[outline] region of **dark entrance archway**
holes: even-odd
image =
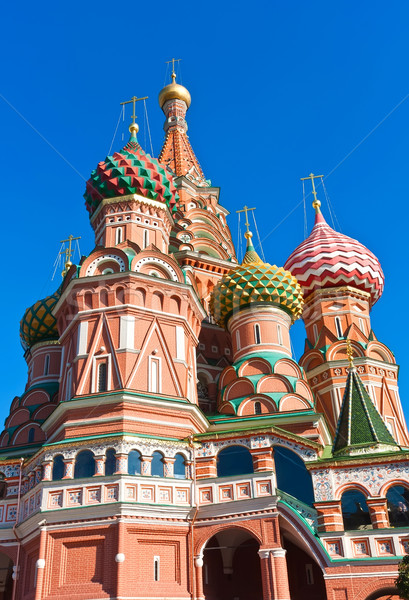
[[[206,600],[263,600],[262,584],[258,542],[248,533],[244,529],[232,528],[220,532],[212,537],[205,546],[203,556],[203,587]]]
[[[299,547],[288,539],[284,539],[284,547],[287,551],[286,555],[289,581],[290,592],[292,600],[322,600],[327,598],[325,582],[324,581],[322,570],[312,557]]]
[[[12,578],[13,562],[6,554],[0,552],[0,600],[9,600],[12,596],[12,590],[13,582]]]

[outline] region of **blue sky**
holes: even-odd
[[[55,290],[61,277],[50,280],[60,241],[71,233],[81,236],[81,252],[86,255],[93,247],[93,238],[82,196],[90,172],[108,153],[120,112],[120,102],[134,96],[149,96],[147,104],[154,154],[158,155],[163,139],[163,116],[156,98],[166,79],[166,61],[174,56],[182,59],[179,81],[188,87],[193,99],[188,115],[190,141],[208,179],[221,188],[221,203],[232,212],[229,223],[237,243],[237,210],[247,203],[257,207],[257,220],[267,260],[280,266],[304,236],[304,216],[300,178],[312,172],[328,175],[325,184],[342,232],[365,243],[380,259],[386,278],[385,293],[372,312],[372,326],[378,338],[393,350],[401,367],[400,381],[403,404],[408,415],[409,363],[406,348],[408,334],[406,261],[409,136],[409,36],[409,3],[403,0],[387,4],[379,1],[242,2],[168,3],[105,2],[33,3],[25,1],[3,7],[1,47],[0,110],[3,233],[0,237],[3,266],[1,305],[3,309],[0,420],[6,416],[13,396],[23,393],[27,371],[18,337],[19,321],[26,307]],[[293,341],[298,358],[302,352],[304,336],[302,322],[293,327]],[[127,135],[130,108],[125,123],[120,122],[113,149],[119,149]],[[139,106],[140,142],[149,150],[149,135]],[[307,202],[307,224],[310,231],[314,212]],[[331,223],[324,197],[320,192],[325,217]]]

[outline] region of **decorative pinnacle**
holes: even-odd
[[[353,350],[352,346],[351,341],[348,337],[346,341],[347,349],[347,354],[349,365],[350,369],[354,368],[353,354]]]
[[[137,117],[135,107],[136,109],[136,102],[139,101],[148,99],[148,97],[143,97],[139,98],[135,96],[133,96],[131,100],[122,102],[119,104],[124,105],[131,103],[133,104],[133,114],[131,115],[132,121],[131,126],[130,124],[129,130],[131,134],[133,137],[137,134],[139,130],[139,125],[135,122]]]
[[[64,269],[62,272],[62,278],[64,278],[72,264],[70,259],[73,252],[72,247],[72,242],[76,240],[80,240],[82,238],[80,237],[75,237],[71,234],[67,239],[60,242],[61,244],[69,242],[68,243],[68,248],[66,248],[60,251],[60,254],[65,254],[65,258]]]
[[[173,58],[165,63],[168,64],[172,63],[172,72],[171,76],[172,80],[172,83],[175,83],[176,78],[175,67],[175,62],[179,62],[182,60]]]
[[[248,221],[248,212],[256,210],[256,208],[250,208],[245,205],[243,209],[236,211],[236,213],[240,213],[244,212],[245,213],[246,223],[245,221],[246,231],[244,235],[245,235],[246,239],[250,239],[252,236],[252,234],[250,230],[250,225]]]
[[[323,175],[315,175],[312,173],[307,177],[301,178],[301,182],[306,180],[311,179],[312,185],[312,191],[314,196],[314,200],[312,204],[317,214],[321,212],[320,210],[321,202],[318,200],[315,185],[314,179],[320,178],[322,181]]]

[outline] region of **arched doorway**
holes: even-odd
[[[322,571],[320,567],[310,554],[307,554],[300,546],[284,536],[284,541],[283,545],[287,552],[286,555],[291,600],[322,600],[327,597],[326,588]]]
[[[206,600],[263,600],[260,561],[258,553],[260,543],[244,529],[232,528],[220,532],[212,537],[205,546],[203,556],[203,589]]]
[[[5,554],[0,552],[0,600],[9,600],[12,595],[12,591],[13,581],[12,577],[13,561]]]
[[[398,593],[395,587],[391,586],[391,587],[381,589],[377,591],[370,594],[365,600],[402,600]]]

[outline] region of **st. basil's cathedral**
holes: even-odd
[[[409,552],[409,440],[397,384],[398,366],[391,350],[376,338],[369,311],[382,295],[385,280],[380,263],[369,248],[328,226],[315,193],[315,226],[280,268],[261,259],[253,244],[252,233],[247,226],[245,255],[239,265],[218,190],[205,176],[187,136],[186,114],[192,98],[172,73],[172,81],[158,95],[165,118],[165,139],[158,159],[147,154],[137,140],[138,126],[133,118],[128,144],[99,163],[86,184],[85,199],[96,247],[76,264],[67,261],[62,284],[53,295],[35,302],[24,315],[19,328],[28,370],[26,389],[12,401],[0,440],[0,600],[39,600],[374,600],[399,599],[395,583],[399,561]],[[298,363],[293,356],[289,328],[298,317],[305,321],[305,350]]]

